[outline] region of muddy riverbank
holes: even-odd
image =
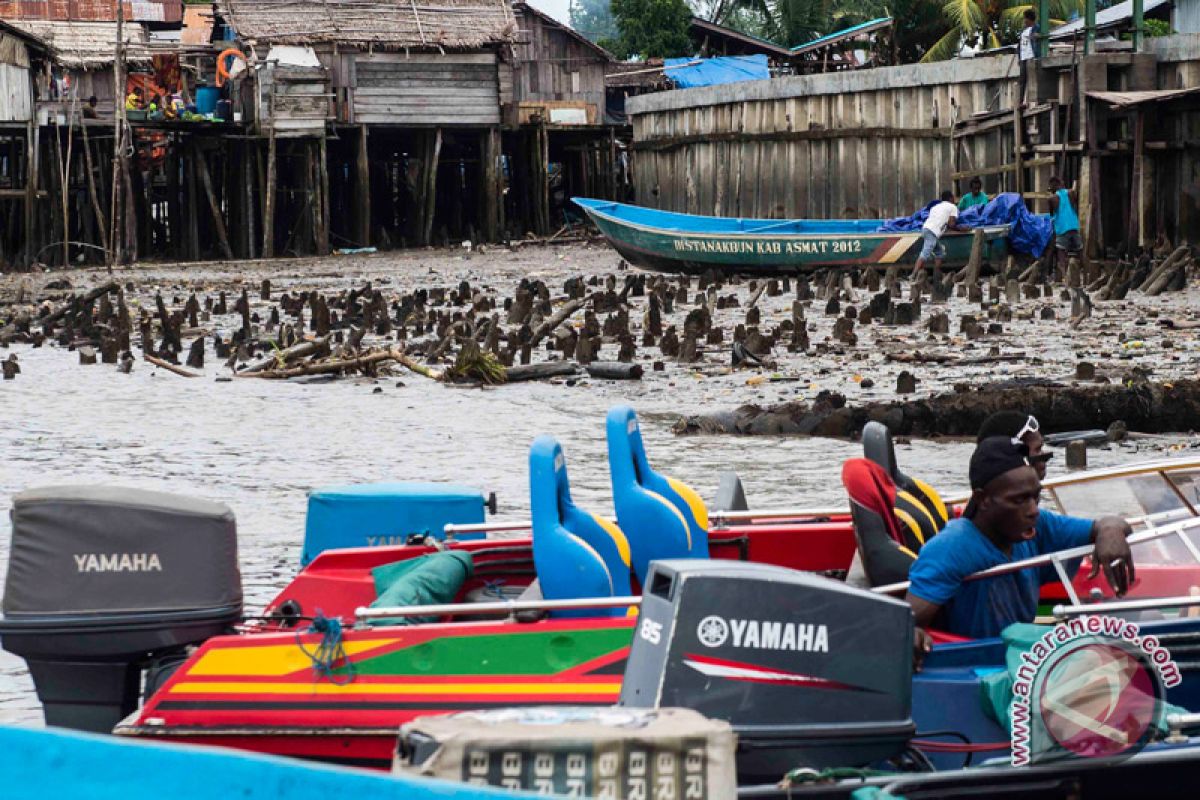
[[[0,349],[0,363],[15,354],[22,372],[0,385],[0,565],[7,562],[9,497],[30,486],[74,482],[131,485],[196,495],[228,503],[237,515],[247,608],[260,608],[298,568],[307,491],[320,485],[379,480],[449,480],[498,492],[504,519],[528,512],[527,452],[534,435],[548,432],[564,442],[576,502],[600,514],[612,511],[603,440],[603,415],[613,403],[628,402],[639,410],[652,463],[713,498],[722,468],[741,472],[752,506],[842,504],[837,465],[861,451],[856,443],[838,438],[675,436],[671,428],[681,416],[798,400],[813,403],[821,392],[837,392],[854,404],[895,401],[898,375],[906,370],[919,379],[909,399],[919,400],[961,384],[1027,378],[1073,379],[1080,361],[1092,364],[1097,376],[1118,384],[1137,371],[1161,383],[1195,376],[1198,331],[1160,323],[1197,321],[1200,309],[1182,293],[1095,303],[1090,317],[1070,328],[1070,305],[1058,295],[1019,303],[999,333],[987,333],[987,312],[966,297],[925,304],[916,324],[856,323],[854,344],[832,335],[848,305],[870,305],[865,287],[839,300],[840,316],[827,315],[816,284],[804,310],[808,349],[789,353],[790,331],[770,351],[771,367],[732,367],[732,338],[739,324],[768,336],[792,316],[799,286],[758,293],[758,325],[746,326],[752,291],[747,281],[722,285],[709,329],[723,330],[721,343],[696,342],[696,361],[684,362],[642,342],[650,296],[634,295],[628,317],[643,375],[640,380],[602,381],[584,375],[488,387],[440,384],[396,365],[339,379],[225,380],[233,371],[214,353],[213,336],[230,341],[243,322],[233,307],[244,287],[262,334],[283,292],[338,298],[369,283],[390,302],[421,289],[442,288],[447,298],[464,282],[501,300],[513,297],[521,280],[545,282],[553,310],[568,302],[567,281],[582,277],[588,293],[607,293],[605,278],[612,274],[618,296],[630,271],[604,246],[409,253],[263,263],[136,267],[109,275],[102,271],[0,276],[0,328],[10,320],[18,293],[51,306],[112,279],[121,286],[133,319],[160,294],[170,314],[182,310],[193,293],[201,304],[225,290],[229,311],[200,321],[208,356],[192,380],[142,362],[136,326],[132,332],[134,361],[128,374],[117,364],[80,364],[80,351],[49,338],[39,346],[15,340]],[[970,445],[959,438],[903,442],[898,455],[907,468],[951,495],[963,489]],[[0,655],[0,720],[32,723],[38,720],[36,700],[19,661]],[[1135,438],[1090,453],[1093,466],[1124,463],[1197,446],[1197,436]],[[663,334],[673,324],[682,345],[700,287],[692,277],[686,302],[679,302],[680,280],[673,278],[672,310],[660,309]],[[978,315],[983,334],[931,334],[926,323],[937,310],[956,322],[962,314]],[[619,312],[599,311],[600,358],[616,360],[621,343],[604,339],[603,325]],[[436,331],[415,337],[409,325],[403,344],[436,342]],[[366,347],[397,340],[393,333],[365,336]],[[563,356],[541,344],[531,361]],[[200,332],[186,332],[181,361]],[[466,307],[428,304],[427,309],[454,313]],[[271,300],[261,300],[262,279],[271,280]],[[1052,306],[1057,319],[1042,319],[1041,307]],[[448,353],[433,366],[443,370],[453,358]]]

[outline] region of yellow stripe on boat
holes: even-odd
[[[901,236],[895,244],[885,253],[879,258],[879,262],[884,264],[893,263],[900,259],[908,250],[916,238],[915,236],[908,235],[906,236]]]
[[[186,673],[192,676],[238,676],[271,677],[283,676],[312,667],[312,659],[292,642],[288,644],[223,648],[209,650]],[[362,641],[351,641],[343,643],[346,654],[352,656],[395,643],[397,639],[369,639]]]
[[[190,694],[323,695],[473,695],[516,694],[538,696],[561,694],[579,694],[620,693],[621,682],[597,683],[554,683],[548,682],[504,683],[455,682],[451,683],[370,683],[357,681],[341,685],[327,682],[315,683],[251,683],[183,681],[171,688],[170,695]]]

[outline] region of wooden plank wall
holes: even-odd
[[[495,53],[450,53],[442,54],[360,53],[355,56],[353,99],[354,121],[361,124],[432,125],[458,125],[485,126],[500,124],[499,89]]]
[[[521,14],[520,21],[522,31],[528,31],[527,40],[514,46],[516,57],[514,83],[515,99],[516,104],[543,101],[576,101],[592,105],[595,109],[588,117],[602,122],[605,105],[605,60],[601,55],[561,29],[548,25],[535,14]],[[578,79],[574,78],[572,73],[578,73]],[[577,79],[578,91],[574,88]]]
[[[32,117],[32,87],[28,68],[0,62],[0,121],[29,121]]]
[[[886,88],[872,88],[887,83],[875,80],[871,88],[687,106],[680,101],[663,109],[634,113],[634,179],[638,204],[694,214],[768,218],[871,218],[910,214],[950,187],[954,165],[950,134],[953,123],[988,109],[1010,108],[1014,82],[993,76],[985,80],[929,82]],[[999,136],[991,144],[977,143],[976,164],[1004,163]]]

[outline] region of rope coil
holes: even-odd
[[[319,681],[322,677],[339,686],[351,683],[355,679],[354,667],[345,650],[343,638],[343,630],[340,618],[324,616],[321,610],[317,608],[316,615],[307,629],[296,633],[297,646],[311,660],[315,677]],[[316,648],[312,651],[305,647],[302,637],[303,633],[319,633],[322,637]]]

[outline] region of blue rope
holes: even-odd
[[[316,679],[326,678],[336,685],[346,685],[352,682],[355,677],[353,665],[345,651],[343,639],[343,631],[340,618],[326,618],[318,608],[315,617],[307,630],[296,634],[297,645],[312,662]],[[305,648],[301,633],[320,633],[323,637],[314,651]],[[339,663],[344,667],[344,671],[340,676],[337,672]]]

